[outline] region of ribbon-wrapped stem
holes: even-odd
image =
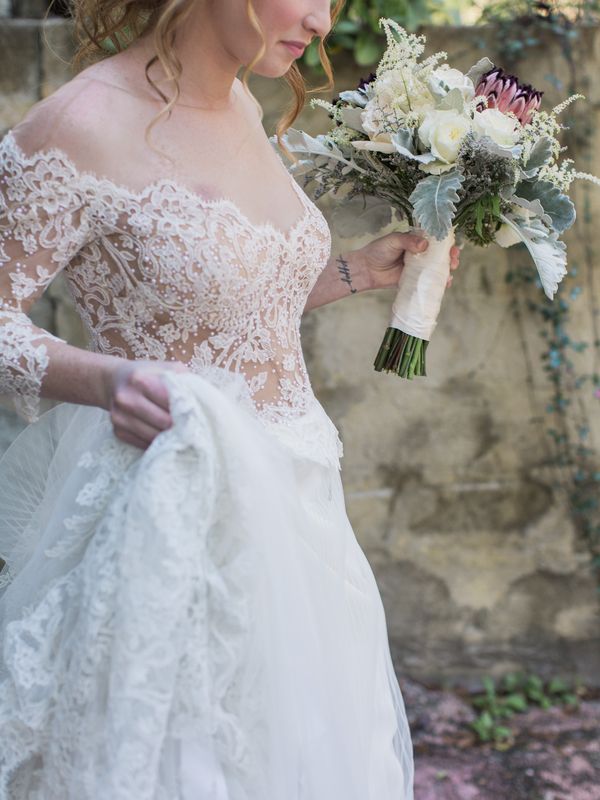
[[[398,284],[398,291],[392,307],[392,317],[374,363],[375,370],[395,373],[408,379],[426,375],[426,349],[436,324],[450,271],[450,251],[455,241],[455,231],[453,227],[444,239],[438,240],[419,230],[415,230],[429,240],[429,246],[425,252],[416,254],[405,251],[404,266]]]

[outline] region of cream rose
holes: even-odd
[[[473,129],[480,136],[487,135],[498,144],[505,147],[512,147],[517,141],[519,132],[520,124],[517,119],[508,116],[496,108],[490,108],[474,114],[473,123]]]
[[[429,148],[439,161],[445,164],[455,163],[462,140],[472,127],[468,118],[454,110],[436,110],[428,112],[418,130],[419,139],[425,147]]]

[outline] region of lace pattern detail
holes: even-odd
[[[242,527],[230,524],[228,513],[233,504],[216,433],[191,399],[180,393],[173,404],[178,425],[156,440],[145,454],[111,437],[109,421],[98,432],[102,446],[81,456],[78,463],[83,482],[76,496],[76,512],[65,520],[66,535],[45,552],[46,557],[64,561],[65,566],[41,598],[7,626],[4,653],[9,679],[2,684],[5,693],[0,715],[3,744],[0,754],[0,797],[20,796],[51,800],[66,797],[155,799],[158,766],[166,759],[161,747],[173,737],[210,741],[234,781],[247,786],[255,760],[252,741],[248,741],[243,717],[259,718],[260,695],[242,692],[237,682],[246,662],[245,649],[251,626],[250,585],[259,572]],[[112,673],[113,679],[105,685],[97,679]],[[51,729],[61,733],[55,737],[46,736]]]
[[[90,173],[78,171],[67,155],[57,148],[25,155],[10,130],[0,144],[0,234],[3,238],[0,266],[7,266],[8,281],[0,275],[0,293],[6,305],[25,312],[62,267],[78,311],[88,331],[92,350],[134,359],[147,358],[182,361],[198,374],[210,374],[215,367],[243,374],[257,415],[273,423],[305,414],[314,398],[300,344],[300,319],[308,296],[330,255],[331,237],[326,219],[289,175],[304,210],[301,216],[286,233],[269,223],[253,224],[229,198],[209,200],[167,178],[156,181],[138,193]],[[16,353],[26,344],[27,328],[23,321],[17,339],[0,373],[0,393],[26,395],[25,407],[30,419],[35,418],[34,397],[48,365],[40,332],[34,358],[28,357],[24,368]],[[18,242],[22,251],[15,259],[13,242]],[[28,381],[18,379],[25,372]]]
[[[86,214],[82,212],[83,201],[77,190],[74,171],[52,155],[32,159],[26,165],[19,149],[10,145],[10,141],[0,146],[0,354],[0,393],[11,397],[18,413],[30,422],[38,416],[41,383],[48,365],[48,358],[44,340],[60,340],[48,332],[35,327],[24,313],[49,284],[57,272],[65,267],[84,241],[90,229]]]
[[[59,339],[48,332],[38,335],[33,332],[29,318],[21,312],[4,312],[0,310],[0,351],[2,355],[0,362],[0,385],[3,393],[11,393],[15,408],[23,418],[33,420],[37,417],[42,377],[45,373],[48,363],[47,350],[43,343],[43,339]]]

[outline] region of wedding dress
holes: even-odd
[[[403,702],[391,661],[383,606],[374,576],[347,518],[340,474],[341,443],[339,433],[312,391],[301,350],[300,319],[307,297],[330,254],[331,238],[325,218],[290,176],[304,211],[290,231],[252,223],[230,199],[207,200],[172,179],[159,179],[138,192],[79,167],[68,153],[55,147],[30,152],[19,142],[18,125],[0,141],[0,389],[28,422],[0,462],[0,555],[7,562],[0,575],[0,800],[412,800],[412,750]],[[94,351],[136,359],[180,360],[190,373],[163,372],[174,422],[144,452],[115,438],[107,410],[64,402],[40,414],[40,385],[48,365],[48,343],[58,338],[32,324],[25,311],[62,270]]]

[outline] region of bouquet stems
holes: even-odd
[[[405,251],[404,266],[398,284],[398,291],[392,309],[392,317],[374,362],[375,371],[391,372],[408,379],[426,375],[426,353],[429,340],[436,324],[450,270],[450,250],[455,240],[455,231],[453,227],[444,239],[437,240],[419,229],[415,230],[429,241],[426,252],[415,254]]]
[[[374,363],[374,367],[376,371],[394,372],[401,377],[411,379],[417,376],[426,376],[426,352],[428,341],[403,332],[393,327],[388,327]]]

